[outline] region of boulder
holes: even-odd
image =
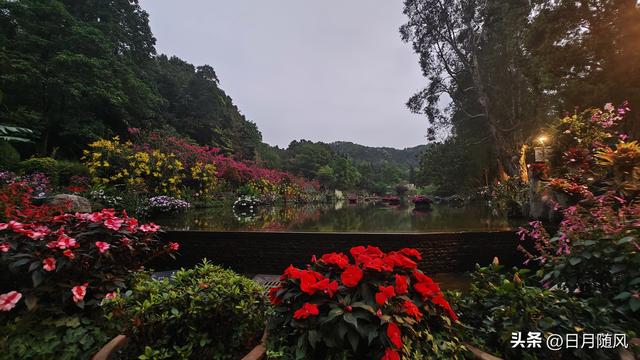
[[[91,204],[89,200],[83,197],[77,195],[67,194],[60,194],[49,197],[46,202],[46,203],[53,206],[69,206],[67,212],[82,212],[86,213],[92,211]]]

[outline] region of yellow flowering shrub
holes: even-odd
[[[149,152],[135,151],[132,144],[128,142],[122,143],[117,136],[110,140],[102,139],[89,144],[90,150],[84,150],[83,161],[88,168],[93,182],[98,184],[117,185],[123,185],[132,190],[148,191],[153,193],[179,195],[182,187],[182,182],[185,176],[184,165],[172,154],[166,154],[156,150]]]
[[[214,164],[197,161],[194,166],[191,166],[189,183],[190,187],[194,192],[194,196],[203,196],[208,197],[212,195],[218,187],[218,179],[216,173],[216,168]]]

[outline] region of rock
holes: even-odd
[[[77,195],[65,194],[60,194],[49,197],[46,202],[48,205],[57,206],[69,206],[67,212],[82,212],[86,213],[92,211],[91,204],[89,200],[83,197]]]

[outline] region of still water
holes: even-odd
[[[276,206],[259,206],[252,212],[239,213],[230,206],[205,209],[193,209],[183,214],[157,217],[153,220],[167,229],[178,230],[242,231],[334,232],[383,232],[406,233],[468,231],[494,231],[514,229],[522,223],[510,221],[503,215],[495,214],[483,203],[458,206],[443,204],[434,204],[429,211],[416,210],[412,204],[389,205],[385,204],[350,204],[342,202],[327,204]]]

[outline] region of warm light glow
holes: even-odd
[[[543,144],[548,140],[547,136],[543,135],[539,136],[537,140],[542,144]]]

